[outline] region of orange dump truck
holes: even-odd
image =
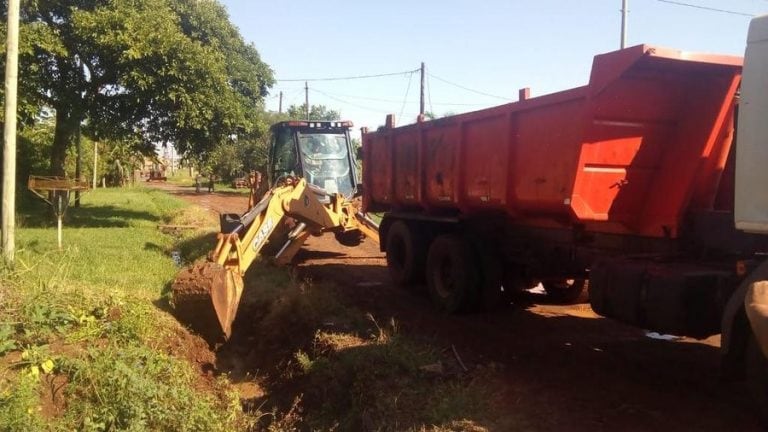
[[[768,278],[768,197],[761,209],[754,210],[754,195],[767,195],[755,182],[754,158],[762,156],[763,166],[768,168],[768,139],[753,131],[768,120],[768,96],[755,90],[756,103],[745,107],[747,72],[754,74],[757,89],[768,85],[768,49],[757,46],[768,32],[768,21],[758,19],[752,24],[750,45],[756,51],[743,68],[741,57],[698,54],[642,45],[596,56],[588,85],[531,99],[522,90],[520,102],[395,128],[392,119],[380,130],[363,134],[364,210],[384,213],[380,226],[381,245],[395,283],[410,286],[426,286],[436,306],[448,312],[496,305],[511,292],[542,284],[548,295],[560,300],[573,300],[588,287],[592,309],[603,315],[653,331],[700,337],[723,333],[723,350],[729,370],[740,371],[745,364],[755,364],[750,374],[768,397],[768,367],[762,351],[768,354],[768,333],[760,328],[768,313],[749,305],[763,301],[768,293],[759,294],[760,281]],[[734,132],[739,109],[739,133],[750,136],[742,142]],[[737,229],[743,218],[751,229]]]

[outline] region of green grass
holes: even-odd
[[[231,430],[239,427],[239,405],[236,399],[225,400],[208,391],[200,391],[199,374],[190,363],[173,356],[167,347],[180,329],[175,320],[164,311],[163,291],[178,270],[170,254],[183,239],[162,234],[157,225],[198,217],[183,202],[158,191],[139,188],[101,189],[84,194],[80,208],[70,208],[65,223],[63,249],[57,250],[55,229],[44,206],[33,204],[20,213],[24,226],[17,230],[17,252],[14,268],[3,267],[0,282],[0,430]]]
[[[151,297],[178,271],[170,257],[175,239],[159,232],[157,225],[168,222],[182,213],[183,203],[159,191],[140,188],[125,189],[102,189],[83,195],[81,208],[70,208],[64,222],[62,251],[57,248],[56,230],[38,216],[27,219],[27,225],[38,225],[19,230],[17,237],[17,270],[41,281],[48,281],[65,279],[69,286],[87,286],[91,289],[121,292]]]
[[[57,249],[55,229],[45,205],[33,204],[20,213],[24,226],[17,231],[17,259],[14,268],[0,268],[0,431],[51,430],[119,431],[124,430],[194,431],[223,430],[278,431],[301,430],[345,430],[482,431],[475,421],[489,424],[493,372],[460,372],[452,355],[442,348],[400,332],[393,318],[375,316],[350,302],[345,288],[330,283],[299,280],[288,268],[277,268],[259,259],[248,271],[240,313],[247,330],[239,349],[248,348],[238,359],[247,369],[238,376],[220,375],[216,380],[201,374],[198,363],[185,359],[191,337],[165,310],[164,293],[178,270],[170,255],[177,250],[186,264],[206,255],[215,242],[212,230],[197,230],[175,237],[158,230],[158,224],[214,225],[211,216],[157,190],[136,187],[119,189],[101,189],[84,194],[80,209],[71,208],[65,221],[63,250]],[[235,385],[254,379],[266,394],[262,399],[241,401]],[[434,375],[422,367],[441,363],[446,373]]]

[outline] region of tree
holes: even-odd
[[[43,106],[55,110],[55,128],[50,157],[51,173],[63,176],[67,152],[82,123],[84,132],[94,138],[128,140],[147,151],[151,150],[155,143],[173,143],[181,154],[202,157],[233,134],[257,135],[263,131],[253,120],[263,108],[263,98],[274,81],[271,69],[262,62],[255,47],[244,42],[238,31],[230,22],[225,9],[215,0],[198,1],[178,0],[49,0],[23,3],[19,68],[24,71],[20,91],[23,120],[30,122]],[[3,18],[7,15],[7,5],[1,5]]]
[[[341,116],[339,111],[331,110],[323,105],[310,105],[310,120],[323,120],[328,121],[339,120]],[[288,108],[287,113],[290,119],[306,119],[306,104],[299,105],[301,106],[292,105]]]

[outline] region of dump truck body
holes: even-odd
[[[505,295],[541,283],[554,298],[572,300],[588,286],[590,303],[597,313],[650,330],[703,338],[723,331],[723,349],[729,364],[739,364],[756,325],[749,326],[744,304],[748,292],[753,305],[760,291],[750,287],[768,268],[763,262],[768,248],[768,236],[737,230],[734,223],[735,178],[752,178],[737,166],[735,127],[743,60],[738,57],[692,53],[647,46],[638,46],[594,57],[589,85],[483,110],[400,127],[386,127],[363,135],[364,210],[384,213],[380,233],[390,272],[398,285],[426,287],[437,307],[451,313],[510,301]],[[738,192],[747,204],[749,193],[765,193],[748,184]],[[752,138],[755,158],[763,153],[758,139]],[[765,66],[751,73],[768,77]],[[760,308],[749,306],[750,320]]]
[[[693,208],[714,209],[719,199],[726,207],[733,196],[718,196],[720,182],[732,142],[733,108],[741,72],[741,59],[736,57],[701,55],[645,46],[635,47],[595,57],[590,83],[586,86],[479,111],[365,135],[365,202],[371,211],[406,209],[431,214],[471,215],[492,212],[501,213],[521,224],[571,226],[578,223],[590,231],[657,237],[678,237],[684,213]]]

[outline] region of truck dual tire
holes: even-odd
[[[409,287],[423,282],[426,251],[426,243],[414,227],[401,220],[396,220],[389,227],[386,238],[386,257],[388,270],[395,285],[403,287]]]
[[[428,290],[434,305],[442,312],[450,314],[463,310],[472,302],[479,280],[478,268],[472,255],[473,248],[471,244],[460,236],[452,234],[445,234],[436,237],[430,246],[426,264],[426,276]]]

